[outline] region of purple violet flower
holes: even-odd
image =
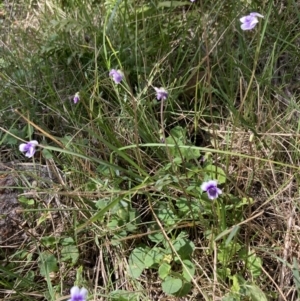
[[[36,151],[36,146],[38,145],[38,141],[34,140],[32,140],[27,143],[23,143],[19,145],[19,150],[24,153],[25,153],[25,156],[29,158],[33,157]]]
[[[67,300],[70,301],[86,301],[87,299],[88,293],[87,289],[83,288],[83,286],[80,290],[78,286],[75,286],[70,289],[71,294],[71,299]]]
[[[204,182],[201,186],[202,191],[207,192],[208,197],[210,200],[214,200],[214,199],[218,198],[219,195],[223,193],[222,192],[217,186],[217,181],[215,180],[209,180],[211,181]]]
[[[241,29],[244,30],[250,30],[254,28],[258,22],[259,22],[257,17],[264,18],[264,16],[258,13],[254,12],[253,12],[248,15],[241,18],[240,19],[241,25]]]
[[[163,101],[167,99],[168,95],[168,93],[165,89],[161,87],[162,88],[158,88],[154,87],[154,88],[156,92],[156,96],[157,100],[163,100]]]
[[[78,91],[74,96],[73,99],[74,104],[76,104],[79,100],[80,102],[80,96]]]
[[[115,83],[118,84],[121,82],[124,76],[123,72],[119,70],[112,69],[109,73],[109,76],[112,77]]]

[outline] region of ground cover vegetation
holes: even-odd
[[[2,1],[0,6],[1,36],[0,77],[0,216],[0,298],[4,300],[103,300],[126,301],[175,300],[219,300],[230,301],[299,300],[300,279],[299,270],[299,122],[299,44],[300,4],[292,0],[165,1],[105,0],[59,0],[31,1]]]

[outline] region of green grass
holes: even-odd
[[[20,214],[15,235],[25,233],[27,238],[14,243],[13,239],[3,242],[0,251],[0,298],[7,300],[66,300],[73,285],[88,288],[90,300],[137,301],[164,300],[299,300],[298,202],[299,196],[299,83],[299,5],[294,1],[221,1],[111,1],[56,1],[29,3],[25,0],[0,6],[4,14],[1,32],[3,44],[0,62],[0,139],[1,163],[19,162],[47,166],[47,174],[14,166]],[[252,31],[241,31],[239,18],[255,10],[265,16]],[[224,193],[212,202],[200,188],[201,183],[215,178]],[[19,144],[33,139],[39,141],[38,153],[31,160],[18,151]],[[108,75],[112,68],[124,71],[124,78],[118,86]],[[170,93],[165,102],[157,101],[154,87],[164,87]],[[2,221],[12,218],[7,212],[0,212]],[[81,100],[75,105],[72,100],[78,91]],[[2,177],[8,176],[0,168]]]

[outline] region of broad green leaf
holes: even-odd
[[[108,202],[108,200],[104,199],[99,199],[96,203],[95,205],[97,209],[101,210],[107,206]]]
[[[149,234],[148,236],[151,241],[156,243],[160,243],[164,241],[165,239],[163,234],[158,232],[157,233]]]
[[[186,129],[185,129],[180,126],[176,126],[170,130],[170,135],[166,140],[170,137],[174,140],[178,142],[179,141],[185,141],[186,137]]]
[[[31,206],[35,204],[35,203],[34,199],[29,199],[24,196],[20,196],[18,199],[19,202],[25,205]]]
[[[114,246],[120,245],[122,239],[123,239],[127,236],[127,232],[125,231],[118,231],[111,239],[111,244]]]
[[[188,161],[188,160],[197,159],[200,157],[200,151],[198,149],[190,148],[181,148],[181,154],[184,159]]]
[[[161,279],[165,279],[168,276],[171,269],[171,267],[168,263],[164,262],[160,265],[158,272],[159,276]]]
[[[167,277],[166,277],[162,283],[162,288],[165,293],[169,295],[175,294],[177,292],[182,288],[183,283],[181,279],[169,276]]]
[[[149,227],[150,232],[151,231],[158,231],[148,235],[149,238],[152,242],[157,243],[161,243],[165,241],[165,238],[161,231],[162,230],[158,227],[159,226],[155,224]]]
[[[191,205],[189,201],[185,198],[178,198],[176,201],[176,205],[178,209],[178,210],[183,216],[190,211],[190,205]]]
[[[11,145],[15,145],[19,143],[19,139],[18,141],[14,136],[11,136],[14,135],[18,137],[22,136],[19,134],[21,134],[19,130],[14,128],[13,128],[11,129],[10,129],[9,133],[8,133],[4,136],[3,143],[6,144]],[[9,135],[10,132],[12,135]]]
[[[189,259],[195,248],[195,246],[193,242],[187,239],[183,238],[181,239],[176,239],[174,243],[173,242],[173,246],[178,253],[178,254],[181,258],[182,259]]]
[[[244,248],[242,248],[239,252],[239,256],[245,263],[246,267],[250,272],[253,278],[256,278],[260,276],[262,269],[262,262],[261,258],[256,255],[255,253]]]
[[[133,232],[137,230],[138,228],[138,226],[133,223],[126,223],[125,227],[126,229],[126,231],[131,232]]]
[[[53,272],[57,272],[58,270],[57,260],[55,256],[53,254],[45,252],[44,252],[39,255],[39,259],[38,264],[40,270],[40,274],[45,277],[51,273]]]
[[[245,198],[241,198],[239,202],[236,202],[235,208],[239,208],[245,206],[247,206],[254,203],[253,199],[249,197],[243,197]]]
[[[221,267],[217,269],[217,272],[220,278],[224,280],[228,277],[230,278],[231,274],[231,270],[229,268],[223,267]]]
[[[43,158],[48,159],[46,160],[53,159],[53,156],[51,151],[45,148],[42,150],[42,152]]]
[[[249,269],[253,278],[256,278],[260,276],[261,275],[262,267],[262,261],[260,257],[259,257],[254,253],[252,253],[248,258],[246,262],[246,266],[248,270]]]
[[[171,209],[167,208],[160,207],[158,210],[158,211],[157,215],[160,220],[167,225],[174,225],[176,223],[177,217]]]
[[[182,272],[184,279],[188,282],[190,282],[195,273],[195,266],[190,260],[186,259],[182,261],[184,262],[183,263],[185,267],[183,267],[183,272]]]
[[[183,282],[183,284],[180,290],[174,294],[174,295],[178,297],[182,297],[185,296],[191,292],[192,284],[189,282]]]
[[[165,253],[163,249],[159,247],[153,247],[146,255],[144,261],[145,267],[148,268],[154,265],[155,264],[160,264],[162,261],[164,257]]]
[[[197,149],[193,148],[189,148],[187,144],[188,144],[186,134],[186,129],[183,128],[179,126],[175,126],[170,132],[170,136],[166,138],[166,143],[170,145],[176,145],[168,148],[170,152],[174,158],[172,163],[177,163],[179,166],[182,161],[182,159],[188,161],[192,159],[196,159],[200,157],[200,151]],[[178,146],[186,146],[188,147],[181,148]]]
[[[149,251],[149,248],[147,247],[142,247],[142,246],[134,249],[130,255],[128,265],[129,263],[128,271],[130,276],[136,279],[138,278],[146,267],[145,264],[145,257]]]
[[[117,211],[117,215],[119,218],[120,219],[124,222],[126,222],[127,221],[129,216],[128,209],[129,208],[119,208]]]
[[[73,245],[68,245],[64,247],[63,246],[61,253],[61,260],[66,262],[69,261],[74,265],[77,261],[79,257],[79,252],[77,246]]]
[[[187,215],[185,214],[189,214],[193,217],[197,215],[198,215],[201,210],[203,211],[203,209],[198,200],[199,199],[196,199],[188,200],[184,198],[178,198],[176,201],[176,205],[178,209],[178,213],[176,214],[180,217],[183,217]]]
[[[241,288],[240,286],[239,279],[237,276],[238,275],[232,275],[234,276],[230,277],[232,280],[233,284],[231,288],[232,292],[237,293],[239,293]]]
[[[208,165],[206,165],[203,170],[205,174],[211,178],[212,179],[216,179],[218,182],[218,184],[222,184],[226,182],[226,175],[223,169],[217,166],[210,164]]]
[[[64,246],[70,245],[75,243],[73,238],[71,237],[67,237],[65,238],[60,241],[60,243],[63,247]]]
[[[42,237],[40,241],[41,241],[41,244],[47,247],[48,247],[52,246],[56,244],[56,238],[52,236],[44,236],[46,237]]]
[[[267,297],[266,296],[262,290],[256,285],[252,284],[253,285],[246,285],[245,287],[247,291],[247,295],[250,296],[251,300],[252,301],[268,301]]]
[[[111,220],[107,223],[107,227],[112,230],[113,230],[119,227],[119,218],[116,216],[112,216]]]

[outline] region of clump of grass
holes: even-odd
[[[38,299],[55,300],[68,295],[72,286],[85,287],[94,300],[177,300],[297,300],[299,291],[297,214],[299,156],[298,151],[298,101],[297,86],[298,70],[294,63],[298,57],[298,7],[287,2],[284,11],[267,3],[257,6],[240,1],[214,2],[155,1],[150,4],[140,1],[68,1],[63,3],[53,0],[43,4],[22,3],[28,14],[17,14],[14,27],[8,17],[11,8],[6,8],[9,30],[2,33],[7,41],[2,50],[5,59],[1,60],[0,137],[2,162],[18,161],[46,165],[52,179],[44,185],[44,178],[31,175],[17,187],[18,200],[24,223],[19,221],[18,227],[27,233],[25,242],[1,250],[1,257],[6,259],[0,271],[3,298],[10,300]],[[239,19],[255,10],[264,16],[252,31],[241,31]],[[34,140],[40,142],[32,159],[25,158],[18,150],[20,143]],[[214,179],[213,186],[202,185]]]

